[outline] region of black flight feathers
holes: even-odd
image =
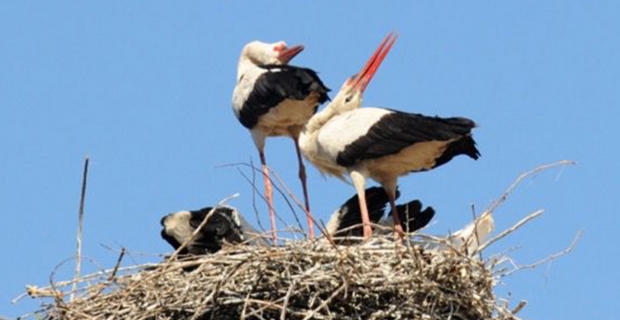
[[[431,221],[435,214],[433,207],[428,207],[422,211],[422,204],[419,200],[415,200],[403,205],[397,205],[397,210],[404,232],[410,233],[420,229],[426,226]],[[387,216],[391,216],[391,213]]]
[[[358,237],[363,235],[363,229],[359,226],[362,222],[361,217],[361,212],[358,195],[355,195],[346,201],[340,208],[338,212],[340,218],[336,232],[347,229],[351,230],[338,233],[337,236],[354,236]],[[379,187],[373,187],[365,190],[365,195],[370,221],[375,224],[379,222],[384,215],[385,207],[389,202],[389,198],[383,188]],[[397,189],[396,194],[396,198],[400,197],[400,193]],[[358,226],[356,228],[348,229],[354,226]]]
[[[457,155],[465,154],[477,160],[480,154],[475,146],[475,142],[470,135],[472,130],[476,125],[472,120],[460,117],[446,118],[430,117],[419,114],[408,113],[390,109],[391,113],[387,114],[371,127],[367,133],[347,146],[343,151],[338,154],[337,164],[346,167],[354,165],[357,161],[377,158],[394,154],[409,146],[423,142],[456,140],[449,144],[447,149],[436,161],[435,167],[447,162]]]
[[[259,117],[268,112],[271,108],[275,107],[285,99],[302,100],[306,98],[311,92],[315,92],[319,95],[318,98],[319,105],[330,99],[327,94],[330,90],[323,83],[316,73],[313,69],[284,65],[263,65],[259,67],[268,70],[256,80],[254,87],[249,95],[240,111],[239,119],[243,126],[249,129],[255,126],[258,122]]]
[[[432,207],[428,207],[422,211],[422,204],[418,199],[405,204],[397,205],[397,212],[400,218],[402,227],[405,232],[413,232],[426,226],[434,216],[435,212]],[[339,210],[340,220],[336,233],[336,237],[345,237],[350,236],[361,237],[363,233],[358,195],[355,195],[345,202]],[[389,199],[385,191],[382,187],[372,187],[365,190],[365,195],[370,219],[372,223],[379,223],[383,216],[385,211],[385,207],[389,204]],[[397,189],[396,194],[396,198],[400,197],[400,193]],[[391,209],[389,213],[387,217],[391,217]],[[349,243],[345,242],[338,241],[340,243]]]

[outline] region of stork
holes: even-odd
[[[356,194],[345,202],[341,207],[332,214],[329,221],[326,226],[326,230],[328,234],[336,236],[341,239],[335,239],[338,243],[347,243],[351,242],[342,239],[348,237],[358,237],[362,236],[362,228],[361,211],[358,196]],[[422,203],[418,200],[414,200],[407,203],[396,206],[398,216],[400,220],[401,226],[406,232],[412,233],[426,226],[434,216],[435,212],[432,207],[428,207],[422,211]],[[392,211],[388,214],[387,218],[383,219],[385,207],[389,202],[389,198],[383,188],[379,187],[372,187],[365,190],[365,197],[371,223],[388,226],[393,224]],[[396,196],[397,199],[400,194],[397,189]]]
[[[363,93],[373,76],[396,39],[395,35],[391,32],[358,74],[347,79],[336,96],[324,109],[317,113],[309,120],[300,136],[300,147],[304,156],[323,173],[336,176],[345,181],[345,174],[349,175],[355,187],[360,203],[364,237],[369,238],[372,233],[364,192],[366,178],[371,178],[382,185],[388,196],[393,217],[395,232],[402,237],[403,231],[395,203],[397,181],[398,177],[414,172],[431,170],[448,162],[456,156],[463,154],[475,159],[480,156],[470,132],[476,125],[472,120],[460,117],[447,118],[433,117],[382,108],[361,108]]]
[[[260,237],[260,233],[250,225],[236,208],[228,206],[219,206],[215,207],[207,207],[193,211],[184,210],[169,214],[163,217],[160,222],[162,226],[161,237],[177,251],[186,241],[186,246],[178,252],[182,255],[196,256],[216,253],[222,249],[225,244],[236,244],[245,243],[253,245],[267,245],[266,241]],[[332,215],[326,229],[329,234],[334,234],[340,237],[353,236],[359,237],[362,233],[358,225],[361,225],[359,201],[357,195],[355,195],[342,204]],[[434,211],[431,207],[421,210],[421,204],[417,199],[406,204],[397,206],[398,213],[403,224],[403,228],[413,232],[427,225],[434,215]],[[373,223],[388,224],[391,219],[390,215],[382,221],[385,207],[389,200],[384,190],[378,187],[372,187],[365,191],[369,211]],[[192,237],[196,230],[211,212],[211,215],[200,230]]]
[[[237,83],[233,93],[233,109],[236,116],[243,126],[249,129],[260,158],[264,183],[265,196],[267,200],[271,226],[271,235],[273,242],[277,239],[272,187],[270,179],[264,150],[266,137],[275,136],[287,136],[293,139],[297,155],[299,169],[298,174],[302,185],[305,209],[310,238],[314,237],[313,220],[311,216],[306,180],[306,173],[298,143],[299,135],[303,126],[317,110],[318,106],[329,99],[327,94],[329,90],[320,79],[315,71],[305,68],[286,65],[287,63],[303,50],[303,46],[286,47],[285,42],[268,43],[253,41],[244,46],[238,64]]]
[[[180,248],[182,244],[188,241],[188,244],[178,253],[186,255],[202,255],[219,251],[225,243],[235,244],[248,241],[251,234],[258,234],[258,232],[252,228],[235,208],[227,206],[219,206],[215,208],[207,207],[199,210],[189,211],[184,210],[166,215],[161,220],[161,224],[163,228],[160,236],[176,250]],[[213,211],[212,215],[204,226],[197,234],[195,238],[191,238],[192,235],[211,211]]]

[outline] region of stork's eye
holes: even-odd
[[[345,103],[349,103],[351,101],[352,97],[353,96],[347,96],[345,100]]]
[[[282,51],[286,49],[286,44],[282,42],[278,44],[273,47],[273,50],[277,52],[278,52]]]

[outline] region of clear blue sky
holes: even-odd
[[[620,108],[620,6],[616,1],[511,1],[476,3],[446,3],[401,1],[364,3],[350,1],[274,2],[185,2],[180,6],[164,2],[71,2],[17,1],[0,3],[0,253],[0,315],[14,317],[36,309],[38,302],[27,298],[12,306],[9,301],[23,291],[25,284],[46,285],[55,266],[74,255],[80,182],[84,155],[91,157],[84,235],[84,254],[103,267],[113,266],[121,245],[132,253],[125,263],[154,261],[171,249],[159,237],[159,218],[170,212],[209,206],[236,192],[242,195],[229,203],[252,217],[252,189],[237,170],[219,165],[259,160],[248,132],[235,120],[230,103],[235,80],[237,58],[244,43],[256,39],[306,45],[306,49],[293,63],[314,68],[334,91],[363,64],[388,31],[395,30],[401,36],[368,89],[365,104],[433,115],[470,117],[480,124],[474,133],[483,157],[477,162],[463,157],[438,170],[401,179],[402,199],[418,198],[436,208],[438,214],[429,232],[441,234],[458,229],[471,219],[471,204],[481,211],[521,173],[538,165],[564,159],[577,160],[578,166],[548,172],[524,183],[495,216],[500,231],[536,209],[547,209],[544,215],[490,251],[519,247],[512,255],[518,263],[530,263],[563,249],[580,229],[584,237],[574,252],[546,266],[514,275],[498,284],[498,293],[530,301],[521,316],[531,319],[612,319],[620,314],[616,300],[620,293],[617,202],[619,177],[617,168]],[[311,198],[315,214],[325,221],[337,205],[354,193],[353,187],[332,179],[325,179],[312,167],[309,172]],[[299,189],[292,143],[286,139],[270,139],[266,147],[269,163],[297,193]],[[70,278],[73,263],[60,267],[57,280]],[[278,208],[288,221],[293,221],[282,199],[277,200]],[[87,262],[86,271],[96,270],[97,265]]]

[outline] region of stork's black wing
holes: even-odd
[[[400,219],[402,228],[406,232],[410,233],[418,230],[426,226],[431,221],[435,214],[435,210],[431,207],[427,207],[426,209],[422,210],[422,204],[419,200],[415,200],[405,204],[401,205],[397,205],[396,209]]]
[[[339,210],[340,218],[340,222],[337,228],[337,232],[337,236],[341,237],[350,236],[354,236],[358,237],[363,235],[361,212],[359,204],[359,199],[357,194],[346,201]],[[385,207],[389,202],[389,199],[385,191],[382,187],[372,187],[365,190],[365,196],[370,219],[371,223],[378,223],[384,215]],[[358,226],[342,233],[338,233],[341,230],[347,229],[354,226]],[[396,194],[396,198],[400,197],[400,193],[397,189]]]
[[[305,99],[312,91],[318,93],[318,101],[320,105],[329,99],[327,94],[329,90],[323,83],[315,71],[306,68],[284,65],[265,65],[260,67],[268,70],[256,79],[253,89],[241,109],[239,115],[239,120],[245,127],[250,129],[255,126],[258,122],[259,117],[268,112],[286,99],[301,100]]]
[[[217,207],[214,211],[208,221],[203,227],[189,249],[190,253],[197,253],[195,251],[205,253],[214,253],[220,250],[224,240],[230,243],[239,243],[243,241],[243,233],[240,226],[232,216],[236,214],[232,208],[224,207]],[[210,206],[197,211],[192,212],[192,218],[189,224],[194,228],[198,228],[204,219],[212,209]]]
[[[475,143],[471,136],[471,131],[476,125],[472,120],[460,117],[446,118],[430,117],[419,114],[406,113],[390,109],[391,112],[383,116],[371,127],[367,133],[345,147],[343,151],[338,154],[337,163],[346,167],[354,165],[357,161],[378,158],[389,155],[395,154],[407,147],[420,143],[435,141],[451,141],[444,152],[435,160],[435,167],[444,164],[457,155],[464,154],[474,159],[478,158],[480,154],[476,148]]]

